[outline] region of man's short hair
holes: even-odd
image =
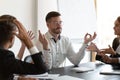
[[[62,15],[60,13],[55,11],[53,11],[49,12],[46,16],[45,21],[46,19],[46,22],[53,17],[57,17]]]

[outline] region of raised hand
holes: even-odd
[[[48,42],[46,38],[45,39],[45,35],[43,35],[40,31],[39,29],[39,41],[42,43],[43,47],[44,50],[48,50]]]
[[[17,58],[21,60],[23,57],[24,52],[25,50],[25,46],[24,42],[21,41],[21,47],[18,54],[17,53]],[[32,31],[28,31],[27,33],[29,37],[31,40],[35,38],[35,37]]]
[[[33,32],[29,30],[28,32],[27,30],[27,33],[30,39],[32,40],[36,37],[35,36]],[[22,45],[24,45],[25,46],[23,42],[22,41]]]
[[[27,32],[29,37],[31,40],[35,38],[35,36],[33,32],[31,31],[29,31]]]
[[[85,37],[84,38],[84,43],[88,44],[86,43],[93,41],[96,37],[97,35],[95,31],[93,36],[90,34],[86,33]]]
[[[33,44],[32,41],[30,39],[30,37],[29,37],[27,32],[23,25],[18,21],[16,20],[14,20],[14,22],[16,25],[18,29],[18,33],[14,32],[13,32],[20,40],[24,42],[24,43],[27,47],[29,50],[32,46],[33,48]]]
[[[87,50],[96,52],[100,52],[96,45],[94,44],[96,43],[92,43],[91,41],[91,43],[87,48]]]
[[[116,53],[113,48],[109,45],[107,46],[110,48],[101,49],[100,52],[106,54],[108,54],[115,55]]]

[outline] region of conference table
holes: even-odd
[[[70,66],[58,68],[51,69],[49,72],[51,74],[60,74],[60,76],[67,75],[74,77],[80,78],[86,80],[120,80],[120,75],[108,74],[110,75],[106,74],[101,74],[100,71],[105,68],[107,69],[111,68],[112,69],[110,65],[106,64],[100,64],[102,63],[98,64],[97,62],[97,64],[93,62],[88,63],[90,62],[82,64],[80,64],[79,67],[81,66],[85,66],[92,67],[95,69],[90,71],[80,72],[73,71],[70,69],[76,67],[71,65],[72,66]]]

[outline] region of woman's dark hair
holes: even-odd
[[[46,22],[53,17],[57,17],[62,15],[60,13],[55,11],[53,11],[49,12],[46,16],[45,21],[46,19]]]
[[[117,20],[120,24],[120,15],[118,18],[117,16]]]
[[[14,22],[12,21],[16,19],[16,18],[10,15],[3,15],[1,16],[0,17],[0,45],[2,45],[10,39],[13,34],[13,31],[16,30],[16,26]]]

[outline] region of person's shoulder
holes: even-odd
[[[119,43],[120,39],[117,37],[116,36],[113,40],[113,43]]]
[[[15,57],[14,53],[12,51],[3,49],[0,49],[0,58],[3,59],[8,59],[12,57],[12,58]]]
[[[116,37],[112,40],[117,41],[119,40],[119,37]]]
[[[6,53],[10,53],[13,54],[13,52],[9,50],[4,49],[0,49],[0,53],[4,53],[2,54]]]

